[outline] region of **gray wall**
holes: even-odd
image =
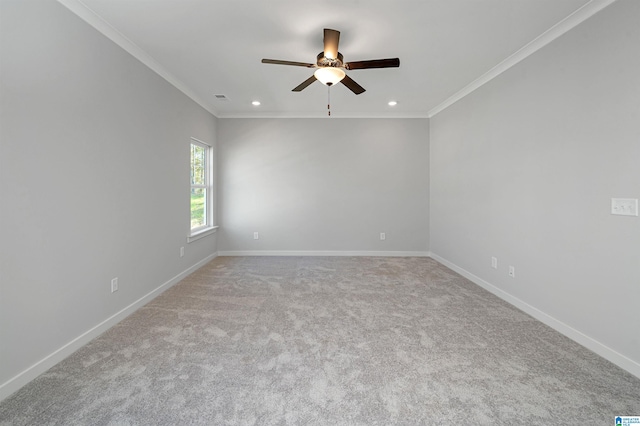
[[[640,373],[640,318],[637,307],[640,296],[640,218],[610,215],[611,197],[640,198],[640,56],[637,51],[640,44],[640,1],[620,0],[431,119],[431,252],[502,291],[564,324],[573,336],[588,342],[593,339],[619,355],[618,361]],[[495,270],[490,267],[491,255],[499,258],[499,268]],[[508,264],[516,267],[516,277],[511,279],[507,273]]]
[[[220,253],[266,251],[273,253],[307,251],[405,253],[426,254],[428,247],[428,119],[219,119],[219,191]],[[379,233],[386,232],[386,241],[380,241]],[[259,232],[260,240],[253,240],[253,231]]]
[[[215,144],[216,119],[169,84],[55,1],[1,1],[1,60],[0,231],[0,386],[116,313],[217,251],[215,235],[186,245],[189,228],[189,145],[191,136]],[[119,277],[120,291],[110,294],[110,279]],[[185,257],[179,258],[179,247],[185,246]]]

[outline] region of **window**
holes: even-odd
[[[217,228],[213,226],[213,196],[211,175],[212,173],[212,150],[211,146],[192,138],[190,146],[190,218],[191,221],[189,241],[199,238],[208,234]]]

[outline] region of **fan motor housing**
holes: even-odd
[[[343,55],[338,51],[338,58],[334,59],[327,58],[324,56],[324,52],[320,52],[317,56],[317,65],[320,67],[343,67]]]

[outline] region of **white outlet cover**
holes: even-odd
[[[638,216],[638,199],[620,198],[611,198],[611,214],[615,215]]]

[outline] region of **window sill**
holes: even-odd
[[[190,243],[194,241],[198,240],[214,233],[215,233],[219,226],[213,226],[197,231],[198,232],[192,234],[187,237],[187,242]]]

